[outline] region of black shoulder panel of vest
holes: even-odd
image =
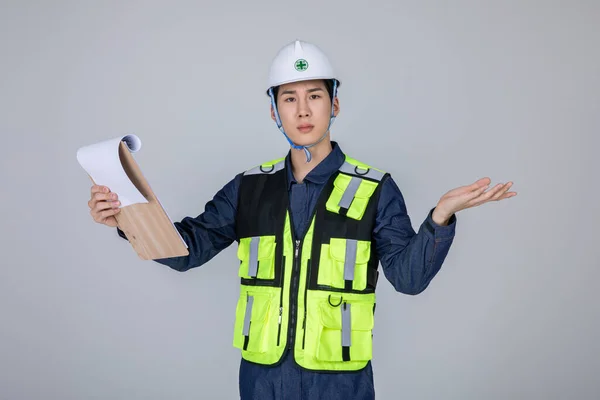
[[[283,230],[287,207],[286,171],[282,169],[274,173],[267,173],[249,174],[243,176],[239,190],[236,224],[237,238],[241,238],[280,234]]]
[[[288,192],[287,194],[285,170],[281,169],[273,172],[264,172],[261,167],[259,172],[247,173],[242,178],[239,190],[236,223],[236,232],[238,241],[243,238],[250,238],[269,236],[275,236],[275,244],[274,279],[249,279],[241,278],[241,283],[246,285],[277,286],[281,287],[283,283],[283,268],[284,264],[283,249],[283,235],[286,218]]]

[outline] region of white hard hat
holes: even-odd
[[[317,45],[303,41],[297,40],[282,47],[271,63],[268,80],[267,95],[269,89],[286,83],[317,79],[336,79],[339,88],[340,82],[332,66],[324,52]]]

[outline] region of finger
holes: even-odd
[[[106,196],[105,194],[101,193],[95,193],[92,197],[88,202],[88,206],[92,209],[96,208],[97,204],[103,202],[107,201]]]
[[[109,187],[96,185],[92,187],[92,196],[89,202],[88,200],[88,205],[90,209],[94,209],[97,203],[105,201],[114,201],[118,199],[118,194],[110,192]]]
[[[97,203],[102,201],[106,201],[107,199],[107,195],[103,193],[99,192],[97,192],[93,194],[89,202],[88,203],[92,209],[93,208],[94,208]]]
[[[99,213],[104,210],[116,208],[120,205],[120,201],[100,201],[102,202],[97,202],[95,208],[94,206],[94,210],[98,213]]]
[[[101,201],[113,201],[118,199],[118,197],[116,193],[105,193],[99,192],[101,193],[96,193],[93,198],[96,202]]]
[[[515,196],[518,194],[515,192],[508,192],[499,197],[499,198],[495,200],[498,201],[510,198]],[[491,201],[492,200],[484,200],[486,201],[481,201],[468,206],[470,207],[476,207],[484,203]]]
[[[480,198],[475,200],[477,201],[472,205],[472,207],[478,206],[482,204],[486,203],[490,201],[496,201],[506,198],[504,197],[506,190],[513,184],[510,182],[506,184],[499,184],[497,185],[487,193]]]
[[[97,214],[94,218],[95,222],[108,225],[116,225],[116,221],[115,216],[119,211],[120,213],[120,209],[115,209],[113,210],[107,210],[100,214]],[[114,224],[109,220],[114,220]]]
[[[98,202],[94,208],[90,210],[91,215],[97,220],[97,219],[101,219],[101,216],[103,211],[113,209],[113,208],[109,203],[105,202]]]
[[[498,200],[501,200],[513,197],[517,195],[517,193],[515,192],[509,192],[505,194]]]
[[[503,189],[504,185],[505,184],[498,184],[495,186],[490,190],[486,193],[485,193],[483,197],[486,199],[490,199],[493,197]]]
[[[112,208],[114,209],[106,210],[105,210],[100,213],[100,217],[103,222],[109,217],[113,216],[120,212],[121,209],[119,208]]]
[[[481,190],[486,190],[489,186],[490,182],[489,178],[485,177],[478,180],[470,185],[464,186],[460,188],[453,194],[460,195],[466,193],[475,196],[479,195],[483,191]]]
[[[91,187],[91,191],[90,200],[88,201],[88,205],[90,209],[94,208],[97,201],[95,197],[97,193],[102,193],[104,190],[102,186],[98,185],[94,185]]]
[[[470,193],[469,194],[468,198],[467,196],[468,201],[472,201],[476,199],[482,195],[489,186],[487,185],[485,185]]]
[[[490,199],[490,201],[496,201],[500,200],[512,185],[512,182],[508,182],[504,184],[503,184]]]
[[[117,227],[118,225],[118,223],[115,216],[111,216],[111,217],[106,218],[102,223],[107,226],[112,227]]]
[[[451,190],[445,194],[445,197],[449,197],[460,196],[466,194],[470,195],[474,194],[482,188],[487,188],[487,185],[483,185],[476,183],[478,182],[482,182],[482,180],[480,180],[475,183],[468,185],[462,186]]]
[[[480,187],[485,186],[490,186],[488,185],[492,182],[491,181],[489,177],[483,177],[472,184],[468,186],[471,190],[478,190]]]
[[[490,200],[495,201],[499,200],[508,190],[512,185],[512,182],[508,182],[501,187],[494,196],[492,196]]]
[[[502,184],[497,184],[494,188],[490,189],[487,193],[483,193],[471,199],[468,204],[469,207],[474,207],[482,204],[490,200],[503,186]]]
[[[110,192],[109,188],[105,186],[99,185],[93,185],[91,189],[91,193],[92,197],[95,193],[106,193]]]

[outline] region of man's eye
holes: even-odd
[[[293,98],[286,98],[285,100],[286,102],[290,102],[296,100]]]
[[[315,94],[310,97],[314,99],[316,98],[320,98],[320,95]]]

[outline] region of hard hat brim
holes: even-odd
[[[334,77],[328,76],[311,76],[309,77],[297,79],[292,79],[274,83],[266,91],[266,95],[269,96],[269,91],[271,88],[275,88],[281,86],[285,84],[305,81],[314,80],[336,80],[338,89],[341,85],[341,81],[338,79]]]

